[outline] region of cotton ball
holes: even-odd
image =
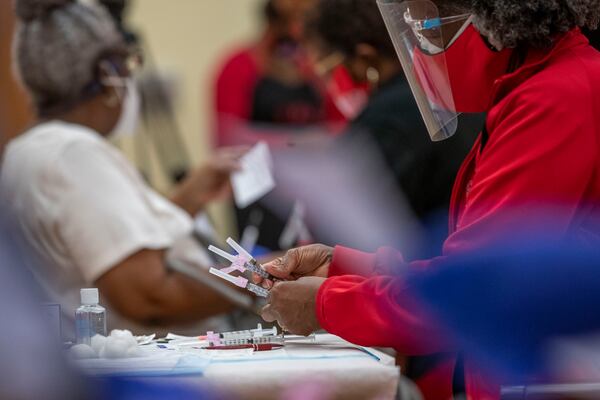
[[[138,346],[132,346],[127,350],[126,357],[129,358],[135,358],[140,357],[143,355],[141,349],[140,350]]]
[[[91,359],[97,357],[96,353],[92,347],[86,344],[79,344],[71,347],[70,350],[70,355],[75,359]]]
[[[129,336],[133,336],[132,332],[128,330],[123,330],[115,329],[110,332],[110,336],[112,337],[116,337],[120,338]]]
[[[112,337],[107,338],[104,348],[103,355],[104,358],[111,359],[125,358],[128,348],[129,350],[130,345],[126,339],[116,337]]]
[[[116,330],[116,329],[112,331],[111,332],[110,336],[116,338],[122,339],[127,341],[128,342],[130,346],[137,345],[137,341],[130,330]]]
[[[100,354],[106,343],[107,338],[101,335],[97,334],[95,336],[91,338],[91,346],[92,348],[99,357],[101,355]]]

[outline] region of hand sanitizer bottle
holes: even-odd
[[[91,338],[97,334],[106,336],[106,309],[99,305],[99,294],[98,289],[94,288],[89,289],[81,289],[81,305],[77,310],[75,314],[77,344],[84,344],[91,345]]]

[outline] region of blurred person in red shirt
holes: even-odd
[[[274,128],[271,133],[276,133],[280,127],[282,131],[291,132],[285,128],[304,128],[323,123],[329,115],[340,119],[333,109],[325,110],[324,96],[310,67],[304,50],[302,46],[304,17],[311,11],[315,0],[268,0],[264,7],[265,29],[258,40],[232,53],[219,71],[214,92],[214,119],[216,126],[216,142],[218,146],[229,145],[242,141],[252,143],[266,137],[258,135],[259,127]],[[255,132],[245,130],[249,125],[257,128]],[[251,132],[249,136],[243,134]]]

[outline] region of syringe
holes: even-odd
[[[231,238],[227,238],[227,242],[237,253],[237,255],[230,254],[212,245],[208,249],[210,251],[231,262],[231,266],[220,270],[212,267],[209,272],[238,286],[246,289],[260,297],[268,297],[268,290],[258,285],[252,283],[247,279],[241,276],[231,276],[230,272],[239,271],[243,273],[247,270],[263,278],[275,281],[275,277],[267,273],[254,257]]]
[[[267,298],[269,293],[268,290],[264,288],[252,283],[247,279],[242,276],[236,277],[215,268],[211,268],[208,272],[212,274],[230,282],[239,287],[244,288],[251,292],[260,297]]]
[[[263,329],[260,323],[256,329],[241,331],[219,333],[211,332],[207,332],[207,339],[209,347],[220,346],[218,347],[229,346],[258,345],[267,344],[282,346],[290,342],[313,342],[317,339],[314,334],[307,337],[291,335],[287,335],[278,332],[276,327],[269,329]]]

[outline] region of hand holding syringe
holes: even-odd
[[[293,281],[305,277],[318,277],[327,278],[329,274],[329,267],[331,263],[333,255],[333,248],[319,244],[310,245],[289,250],[285,255],[267,263],[261,267],[275,279],[256,274],[253,278],[253,283],[261,285],[262,287],[271,288],[276,281]]]
[[[230,282],[239,287],[246,289],[260,297],[268,297],[268,290],[251,282],[246,278],[242,276],[234,276],[230,273],[237,271],[242,273],[249,271],[263,279],[274,281],[278,280],[275,277],[267,273],[254,257],[231,238],[228,238],[226,242],[237,252],[237,255],[230,254],[214,246],[208,246],[210,251],[231,262],[230,266],[222,269],[210,268],[210,273]]]
[[[239,253],[236,257],[212,246],[210,250],[231,261],[231,266],[221,270],[211,269],[211,273],[250,291],[262,297],[268,297],[268,303],[261,311],[261,316],[267,321],[271,322],[276,321],[287,331],[298,334],[307,335],[319,329],[320,325],[314,312],[314,303],[319,288],[327,278],[333,254],[333,249],[323,245],[313,245],[291,250],[285,256],[265,265],[266,270],[247,252],[229,238],[228,243]],[[254,272],[253,283],[244,277],[236,277],[229,274],[235,271],[246,272],[247,270]],[[298,313],[299,310],[307,310],[303,313]]]

